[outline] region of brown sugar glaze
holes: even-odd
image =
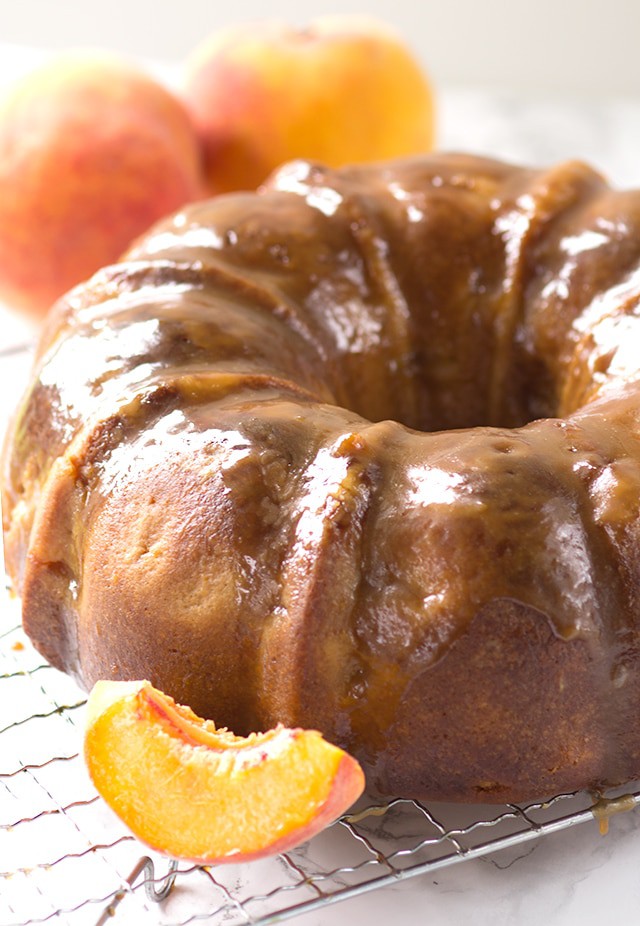
[[[98,678],[148,678],[178,701],[240,734],[282,723],[316,728],[360,758],[374,791],[448,800],[517,800],[582,787],[598,788],[640,776],[640,670],[638,606],[640,543],[640,193],[618,193],[582,163],[537,172],[460,154],[434,156],[334,172],[300,161],[284,167],[260,193],[231,195],[191,207],[154,228],[126,257],[57,304],[41,341],[32,382],[6,446],[3,505],[7,568],[23,601],[25,628],[44,656],[89,686]]]

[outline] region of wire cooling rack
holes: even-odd
[[[70,678],[48,666],[31,646],[21,630],[18,603],[1,590],[0,599],[0,926],[51,922],[87,926],[113,922],[183,926],[192,923],[269,925],[400,881],[504,850],[596,818],[604,825],[611,813],[634,809],[640,802],[640,785],[630,786],[626,794],[607,796],[595,803],[592,794],[568,794],[525,806],[481,806],[426,805],[401,798],[382,805],[363,799],[352,811],[306,845],[278,857],[242,866],[199,867],[171,862],[148,851],[127,832],[95,792],[85,770],[81,752],[85,695]],[[18,388],[28,365],[28,346],[0,351],[0,386]]]

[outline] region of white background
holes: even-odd
[[[409,40],[438,84],[504,88],[529,94],[590,98],[610,95],[640,97],[640,2],[636,0],[417,0],[323,0],[274,0],[265,3],[258,0],[173,0],[110,0],[98,4],[92,0],[0,0],[0,42],[56,47],[74,44],[112,47],[136,55],[179,60],[206,34],[232,20],[274,17],[302,25],[318,14],[347,11],[372,13],[395,24]]]

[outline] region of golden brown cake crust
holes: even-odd
[[[640,775],[638,590],[640,586],[640,193],[617,193],[582,163],[537,172],[462,154],[434,156],[333,172],[302,161],[283,167],[260,193],[227,196],[192,207],[154,228],[116,267],[108,268],[57,306],[41,342],[33,380],[5,450],[4,521],[7,568],[23,600],[25,628],[46,657],[90,686],[97,678],[147,678],[179,701],[241,734],[281,722],[318,728],[363,761],[371,787],[389,793],[441,799],[517,800],[569,789],[618,783]]]

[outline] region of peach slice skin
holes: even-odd
[[[98,681],[89,696],[84,749],[88,770],[98,792],[136,836],[158,852],[202,864],[248,861],[286,851],[310,839],[348,809],[364,790],[364,775],[356,759],[323,739],[317,731],[279,727],[243,738],[196,716],[188,707],[181,706],[147,682]]]

